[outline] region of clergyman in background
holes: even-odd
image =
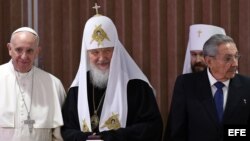
[[[183,74],[187,73],[196,72],[202,71],[206,69],[206,66],[203,54],[203,46],[204,44],[212,35],[217,34],[221,34],[226,35],[225,30],[222,28],[217,26],[204,24],[193,24],[195,25],[191,25],[189,29],[189,39],[184,62],[183,70]]]

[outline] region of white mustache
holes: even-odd
[[[105,64],[109,63],[109,61],[98,61],[97,64]]]

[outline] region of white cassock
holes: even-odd
[[[65,97],[65,91],[61,82],[61,81],[54,76],[36,67],[33,67],[32,70],[27,73],[19,73],[15,71],[11,61],[7,63],[0,66],[0,141],[43,141],[62,140],[60,133],[60,128],[63,124],[63,121],[61,111],[61,107]],[[31,120],[35,120],[35,123],[33,124],[32,133],[29,132],[29,128],[27,124],[24,124],[24,121],[27,120],[28,110],[30,113]]]

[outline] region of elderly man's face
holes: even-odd
[[[224,81],[229,80],[229,79],[234,77],[236,72],[238,68],[238,60],[240,56],[237,49],[235,44],[231,43],[226,43],[218,46],[218,51],[217,55],[213,57],[209,57],[209,56],[205,58],[211,73],[216,79],[220,81]]]
[[[112,56],[113,52],[113,47],[107,47],[109,48],[93,49],[88,51],[89,60],[91,64],[95,66],[95,67],[101,71],[105,71],[109,69]]]
[[[201,50],[192,50],[190,51],[191,57],[191,66],[192,72],[199,72],[204,70],[205,68],[206,70],[206,66],[203,54],[203,51]]]
[[[13,65],[14,65],[15,70],[16,70],[23,73],[30,71],[37,56],[38,56],[40,49],[38,46],[38,44],[35,35],[29,32],[18,32],[13,35],[11,41],[7,45],[9,52],[10,57],[11,55]]]

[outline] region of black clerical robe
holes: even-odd
[[[101,136],[104,141],[161,141],[163,126],[161,117],[155,97],[151,88],[147,83],[141,80],[135,79],[129,81],[127,87],[127,91],[128,111],[126,127],[124,128],[120,128],[116,130],[112,130],[100,132],[98,130],[94,130]],[[69,89],[66,100],[63,106],[62,113],[63,113],[64,125],[61,130],[64,141],[85,141],[90,134],[89,132],[85,133],[80,130],[79,120],[78,116],[77,105],[78,91],[78,87],[73,87]],[[88,82],[88,99],[90,111],[90,115],[94,114],[93,113],[92,90],[93,86]],[[98,90],[95,88],[95,94],[96,108],[99,103],[101,98],[105,91],[105,89]],[[98,115],[100,116],[101,110],[101,106],[98,111]]]

